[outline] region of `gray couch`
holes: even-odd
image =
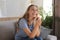
[[[15,32],[15,24],[18,20],[19,19],[14,17],[12,18],[8,17],[10,18],[0,18],[0,40],[14,40]]]
[[[7,17],[9,18],[0,18],[0,40],[14,40],[15,33],[16,29],[16,25],[14,24],[18,21],[18,17],[12,17],[14,18]],[[45,35],[43,35],[41,36],[44,38],[43,36]],[[48,39],[50,37],[49,35]],[[43,31],[46,29],[42,30]],[[43,32],[42,31],[42,33],[43,33]],[[47,36],[45,36],[45,37],[46,37]]]

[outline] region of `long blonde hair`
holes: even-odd
[[[27,9],[23,17],[21,18],[25,18],[28,22],[29,20],[28,21],[29,16],[29,13],[28,12],[32,6],[34,6],[38,8],[38,6],[36,5],[30,5]]]
[[[25,18],[27,21],[28,23],[29,21],[29,13],[28,12],[32,6],[34,6],[38,8],[38,6],[37,5],[33,5],[33,4],[29,6],[26,11],[23,17],[19,18],[18,22],[16,24],[17,28],[16,26],[16,33],[19,29],[19,22],[21,18]]]
[[[38,6],[37,5],[33,5],[33,4],[29,6],[26,11],[23,17],[21,18],[25,18],[27,21],[28,23],[29,21],[29,13],[28,12],[32,6],[34,6],[38,8]],[[19,20],[21,19],[20,17]],[[18,20],[18,22],[19,22],[19,21]]]

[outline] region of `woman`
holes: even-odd
[[[19,26],[19,30],[16,34],[15,36],[15,40],[41,40],[40,33],[41,20],[41,19],[38,15],[38,7],[35,5],[30,5],[27,10],[23,17],[21,19],[20,18],[18,22]]]

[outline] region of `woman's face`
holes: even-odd
[[[28,12],[29,13],[29,17],[34,18],[37,16],[38,12],[38,8],[36,6],[32,6],[32,8],[31,6]]]

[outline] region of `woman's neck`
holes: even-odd
[[[29,20],[28,25],[29,23],[29,25],[33,23],[33,18],[30,17]]]

